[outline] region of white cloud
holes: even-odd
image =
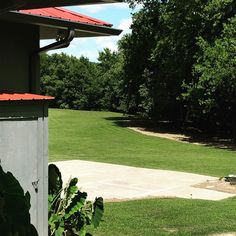
[[[108,48],[112,51],[116,51],[118,49],[117,46],[117,41],[118,41],[117,37],[113,37],[115,36],[111,37],[101,37],[95,38],[95,40],[96,46],[99,51],[103,50],[104,48]]]
[[[43,47],[53,43],[54,42],[56,41],[54,40],[40,40],[40,47]]]
[[[90,40],[92,39],[84,38],[74,38],[69,47],[73,50],[81,47],[86,46],[86,45],[89,39]]]
[[[89,13],[97,13],[103,11],[105,7],[102,5],[94,5],[92,6],[83,6],[77,7],[78,11],[80,9],[84,9]]]
[[[125,3],[114,3],[110,4],[106,4],[108,5],[112,6],[111,5],[114,7],[119,8],[123,8],[128,9],[129,8],[129,4]]]
[[[98,4],[93,5],[89,5],[76,7],[78,9],[76,10],[82,9],[86,10],[89,13],[96,13],[101,12],[105,10],[106,10],[111,7],[113,8],[128,9],[129,7],[130,6],[126,3],[118,3],[114,4],[115,3],[111,4],[98,5]]]
[[[98,51],[94,50],[80,50],[82,51],[78,51],[78,53],[74,54],[75,53],[71,54],[71,55],[75,56],[79,58],[79,57],[83,56],[90,59],[90,61],[97,61],[98,56],[98,54],[99,56]]]
[[[126,34],[131,32],[130,27],[132,23],[132,18],[128,18],[126,19],[122,19],[119,24],[118,27],[118,28],[123,30],[122,34],[119,36],[101,37],[95,38],[96,46],[99,51],[102,51],[104,48],[108,48],[112,51],[117,51],[118,49],[118,44],[117,44],[120,39]]]
[[[126,34],[128,30],[129,31],[130,31],[130,27],[132,23],[132,18],[130,17],[131,18],[123,19],[121,20],[119,26],[118,24],[118,28],[123,30]]]

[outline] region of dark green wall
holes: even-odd
[[[39,27],[37,26],[22,24],[12,23],[0,21],[0,27],[1,31],[0,38],[0,93],[5,92],[13,92],[17,93],[30,92],[37,92],[36,86],[35,82],[32,84],[31,79],[33,73],[33,81],[39,81],[39,60],[37,56],[32,59],[31,54],[39,48]],[[35,70],[32,74],[31,71],[32,65]],[[35,61],[36,65],[31,64],[32,61]]]

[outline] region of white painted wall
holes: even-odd
[[[31,222],[36,228],[40,236],[44,236],[48,235],[48,205],[47,207],[48,199],[48,149],[48,123],[47,118],[39,118],[32,120],[25,120],[21,119],[13,120],[0,120],[0,157],[2,166],[5,171],[11,171],[13,174],[19,181],[25,191],[29,191],[31,198]],[[32,184],[32,182],[38,181],[38,192],[36,192]]]

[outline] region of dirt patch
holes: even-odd
[[[146,200],[161,199],[174,199],[177,197],[173,197],[157,196],[156,197],[150,196],[147,196],[143,197],[139,197],[129,198],[125,198],[119,199],[121,198],[116,198],[104,199],[104,202],[107,203],[125,202],[132,201]]]
[[[190,134],[189,135],[181,133],[173,132],[175,133],[170,132],[166,132],[162,130],[161,131],[155,130],[150,130],[146,128],[140,127],[127,127],[130,129],[145,135],[157,137],[164,138],[171,140],[187,143],[190,143],[198,145],[209,146],[224,149],[236,150],[236,146],[232,141],[231,139],[227,139],[216,137],[205,137],[204,135],[200,135],[194,136]]]
[[[236,232],[232,232],[231,233],[227,233],[213,234],[209,236],[236,236]]]
[[[161,229],[169,233],[177,233],[179,230],[176,228],[163,228]]]
[[[186,139],[190,138],[189,136],[182,134],[176,134],[166,133],[162,133],[147,131],[143,128],[139,127],[127,127],[130,129],[137,132],[141,133],[145,135],[158,137],[165,138],[172,140],[184,142],[188,142],[186,141],[183,140]],[[197,143],[195,144],[199,144],[201,143]]]
[[[206,189],[211,190],[213,190],[228,193],[236,194],[236,185],[232,185],[228,182],[226,182],[222,179],[223,180],[209,180],[205,182],[195,185],[193,185],[193,187]]]

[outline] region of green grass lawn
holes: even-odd
[[[198,200],[170,199],[155,199],[151,200],[132,201],[119,203],[112,203],[106,204],[106,213],[104,219],[98,229],[93,231],[95,236],[150,236],[173,235],[197,235],[201,236],[215,233],[232,232],[236,231],[236,199],[232,199],[224,200],[219,202]]]
[[[218,176],[222,176],[227,174],[236,172],[236,152],[177,142],[159,138],[146,136],[116,125],[116,121],[123,117],[121,114],[105,112],[94,112],[63,110],[54,110],[50,110],[49,129],[49,149],[50,161],[77,159],[120,164],[142,167],[183,171]],[[180,235],[206,235],[218,232],[236,232],[236,198],[226,200],[220,201],[189,200],[181,199],[160,199],[133,201],[117,203],[106,203],[104,221],[98,229],[93,232],[95,236],[139,236]]]
[[[210,147],[205,147],[192,144],[182,143],[165,139],[143,135],[136,132],[120,126],[116,124],[116,120],[122,119],[122,114],[107,112],[74,111],[70,110],[58,110],[50,109],[49,130],[49,153],[50,161],[54,161],[74,159],[88,160],[102,162],[120,164],[141,167],[164,169],[211,175],[214,176],[223,176],[232,173],[236,173],[236,154],[234,151],[222,150]]]

